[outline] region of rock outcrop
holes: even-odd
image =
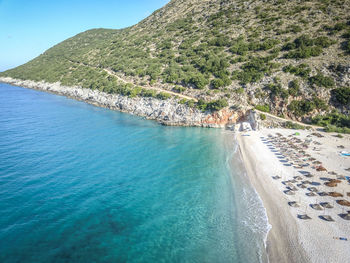
[[[155,120],[165,125],[174,126],[192,126],[216,128],[222,128],[236,124],[242,120],[248,118],[252,125],[250,126],[255,127],[255,119],[250,116],[250,112],[237,111],[226,108],[216,112],[203,112],[199,110],[180,103],[175,99],[162,100],[150,97],[129,97],[116,94],[109,94],[96,90],[86,89],[79,87],[70,87],[64,86],[59,83],[55,83],[37,82],[29,80],[22,80],[7,77],[0,78],[0,82],[23,87],[52,93],[83,101],[94,105],[124,112],[143,117],[147,119]]]

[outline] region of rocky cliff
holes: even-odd
[[[0,82],[23,87],[52,93],[83,101],[97,106],[128,113],[147,118],[145,119],[155,120],[165,125],[174,126],[191,126],[215,128],[222,128],[234,125],[244,120],[246,120],[249,114],[242,111],[237,111],[226,108],[214,113],[208,111],[204,112],[180,103],[174,98],[163,100],[151,97],[135,97],[133,98],[117,94],[110,94],[96,90],[85,89],[78,86],[72,87],[63,86],[59,82],[55,83],[38,82],[27,80],[20,80],[7,77],[0,78]]]

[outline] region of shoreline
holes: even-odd
[[[242,134],[237,134],[237,139],[239,147],[239,153],[244,165],[249,180],[261,199],[268,218],[270,228],[267,234],[265,242],[265,247],[268,258],[268,262],[272,263],[277,262],[289,262],[293,263],[304,262],[309,262],[305,260],[306,256],[304,250],[295,251],[291,249],[292,245],[293,245],[290,239],[285,240],[284,234],[286,233],[290,236],[290,226],[294,223],[284,215],[285,218],[288,223],[284,223],[275,215],[280,207],[276,207],[270,195],[272,195],[263,186],[264,183],[256,176],[257,171],[256,166],[254,163],[254,158],[247,149],[245,142],[241,139]],[[273,244],[279,244],[277,246]],[[294,230],[295,226],[293,226]]]
[[[226,142],[224,150],[229,153],[227,161],[228,168],[230,172],[230,181],[235,182],[232,184],[234,196],[234,200],[233,204],[235,208],[240,216],[236,219],[238,224],[242,224],[242,229],[238,228],[238,231],[246,231],[239,240],[243,245],[242,249],[246,249],[252,252],[250,259],[253,262],[268,263],[269,261],[266,249],[266,242],[269,231],[271,228],[263,202],[263,201],[248,177],[244,161],[242,157],[239,142],[236,138],[240,133],[229,131],[222,132]],[[254,250],[246,247],[250,247],[254,246]],[[241,230],[245,228],[250,230]]]
[[[268,221],[272,227],[267,235],[266,250],[270,262],[343,262],[344,258],[350,257],[349,242],[336,240],[335,237],[350,237],[350,222],[341,218],[340,213],[349,209],[340,206],[329,196],[318,196],[310,197],[304,194],[307,189],[297,189],[295,197],[284,194],[285,186],[281,183],[286,179],[291,179],[300,173],[292,166],[284,166],[276,156],[262,141],[262,137],[266,138],[268,134],[282,133],[285,137],[295,133],[295,130],[279,129],[265,129],[265,130],[249,132],[244,134],[238,132],[237,137],[240,155],[245,167],[248,178],[262,200],[268,216]],[[326,167],[339,173],[350,165],[350,160],[337,154],[337,147],[334,143],[345,145],[345,149],[350,149],[350,136],[345,136],[341,139],[333,139],[333,134],[323,134],[323,139],[314,139],[314,141],[321,141],[324,152],[308,149],[307,152],[321,161]],[[333,209],[324,210],[323,212],[312,209],[311,204],[325,201],[335,205]],[[340,185],[339,193],[350,189],[345,180]],[[301,208],[294,208],[288,205],[288,201],[297,201],[301,204]],[[331,215],[334,221],[329,223],[321,218],[323,214]],[[312,132],[306,131],[301,131],[302,138],[310,138]],[[320,191],[334,191],[321,182]],[[310,215],[311,220],[302,220],[297,217],[302,214]],[[313,171],[315,175],[312,181],[317,182],[317,176],[327,176]],[[279,181],[271,178],[277,175],[283,176]],[[345,195],[342,199],[349,200]]]
[[[340,256],[350,255],[350,251],[345,250],[348,242],[338,243],[332,242],[331,237],[345,236],[350,239],[350,225],[336,217],[336,222],[340,221],[341,227],[333,227],[334,223],[320,221],[315,211],[310,212],[313,219],[307,222],[296,218],[301,209],[292,208],[287,205],[288,198],[281,190],[280,182],[274,181],[271,177],[282,171],[285,176],[293,177],[293,172],[281,164],[260,140],[261,136],[267,137],[267,133],[281,132],[285,135],[295,132],[295,130],[283,129],[283,132],[278,129],[266,129],[261,131],[253,131],[246,133],[248,137],[244,137],[243,133],[234,133],[238,146],[237,150],[243,163],[249,181],[261,200],[271,226],[266,236],[265,245],[268,261],[272,263],[277,262],[341,262]],[[221,128],[220,124],[206,123],[202,121],[209,116],[203,113],[192,109],[188,111],[188,107],[178,104],[175,100],[163,101],[153,98],[129,98],[124,96],[107,94],[94,90],[88,90],[77,87],[62,87],[58,83],[52,84],[13,80],[15,83],[4,82],[0,77],[0,81],[8,84],[41,91],[63,96],[88,103],[96,106],[120,111],[158,121],[163,125],[192,126]],[[163,123],[158,119],[164,117],[164,109],[168,114],[177,109],[182,106],[180,115],[172,116],[178,121]],[[322,159],[326,165],[333,161],[329,155]],[[350,137],[344,135],[349,144],[345,140],[346,149],[350,150]],[[145,108],[134,110],[139,102],[144,103]],[[337,170],[337,163],[328,165]],[[338,253],[337,258],[333,261],[334,251]],[[323,232],[327,233],[327,240],[322,240],[324,236]],[[312,133],[309,131],[302,131],[305,135]],[[155,109],[160,111],[154,115]],[[125,104],[116,104],[117,101]]]
[[[110,94],[96,90],[82,88],[77,86],[73,87],[63,86],[59,82],[55,83],[38,82],[29,80],[25,80],[13,79],[9,77],[0,77],[0,83],[8,84],[19,87],[41,91],[81,101],[96,106],[127,113],[145,118],[149,120],[154,120],[163,125],[170,126],[186,126],[212,128],[223,128],[229,125],[239,125],[239,119],[248,119],[253,128],[256,124],[256,120],[249,110],[245,111],[236,111],[225,108],[217,112],[202,112],[201,110],[179,103],[176,98],[171,98],[166,100],[162,100],[158,98],[150,97],[130,97],[117,94]]]

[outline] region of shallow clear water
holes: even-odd
[[[219,130],[195,128],[165,127],[137,117],[96,107],[59,96],[8,85],[0,84],[0,262],[223,262],[258,262],[264,259],[263,239],[266,233],[266,217],[260,201],[244,175],[242,165],[234,152],[235,145],[226,138],[233,135]]]

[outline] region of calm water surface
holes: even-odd
[[[266,217],[259,198],[247,182],[242,165],[235,154],[235,145],[226,138],[233,135],[219,130],[195,128],[163,127],[154,122],[128,115],[103,109],[55,95],[8,85],[0,84],[0,262],[158,262],[258,262],[264,259],[263,240],[266,234]]]

